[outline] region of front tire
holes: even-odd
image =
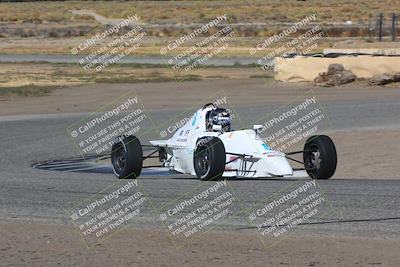
[[[331,178],[334,174],[337,166],[337,155],[335,146],[332,140],[328,136],[324,135],[319,135],[317,136],[312,136],[308,138],[304,146],[303,160],[307,172],[311,178],[316,179],[327,179]]]
[[[219,138],[215,137],[207,137],[200,139],[197,143],[196,148],[193,159],[194,167],[197,177],[204,181],[207,180],[219,180],[222,176],[225,169],[226,156],[225,152],[225,148],[223,142]]]
[[[112,147],[111,155],[111,159],[113,171],[116,177],[120,179],[133,179],[137,178],[140,174],[142,169],[143,161],[143,156],[142,147],[140,141],[134,136],[129,136],[123,139],[122,139],[115,143]]]

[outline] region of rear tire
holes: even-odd
[[[306,170],[310,177],[314,179],[327,179],[331,178],[334,174],[337,166],[337,155],[335,146],[332,140],[328,136],[324,135],[320,135],[316,136],[312,136],[308,138],[304,146],[303,160],[305,165]]]
[[[142,147],[140,141],[134,136],[129,136],[115,143],[112,147],[111,155],[111,159],[113,171],[116,177],[120,179],[133,179],[137,178],[140,174],[142,169],[143,161],[143,156]]]
[[[194,167],[197,177],[204,181],[209,180],[219,180],[222,176],[225,169],[226,156],[225,152],[225,148],[223,142],[219,138],[215,137],[207,137],[200,139],[197,143],[196,148],[193,159]]]

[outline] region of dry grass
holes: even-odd
[[[388,13],[393,12],[393,7],[399,6],[400,0],[377,1],[373,0],[340,0],[336,1],[326,0],[312,0],[304,1],[282,0],[254,1],[250,4],[244,1],[235,0],[231,1],[138,1],[133,2],[111,1],[81,1],[47,2],[7,3],[0,3],[0,21],[29,22],[52,22],[84,20],[92,20],[92,17],[72,15],[68,10],[77,9],[91,9],[104,16],[111,18],[122,18],[136,13],[141,16],[144,22],[162,23],[169,22],[182,23],[205,22],[221,14],[228,14],[231,22],[294,22],[308,14],[316,12],[321,20],[325,22],[338,22],[350,20],[355,21],[367,21],[372,16],[376,16],[378,12]]]
[[[27,85],[15,87],[0,87],[0,97],[19,96],[29,97],[30,96],[44,96],[50,94],[50,92],[54,90],[61,87],[57,86],[39,86],[31,84],[32,85]]]
[[[76,46],[85,39],[83,38],[46,39],[33,38],[8,39],[0,39],[0,54],[70,54],[72,48]],[[249,50],[250,47],[255,47],[258,43],[262,42],[264,38],[235,38],[228,42],[229,46],[225,49],[218,53],[217,57],[251,57]],[[149,55],[160,56],[160,48],[165,46],[165,39],[161,38],[153,39],[149,40],[145,40],[138,49],[136,49],[132,55],[137,56],[147,56]],[[331,40],[325,39],[318,40],[318,47],[312,52],[320,52],[324,48],[332,46]],[[191,44],[188,43],[168,53],[167,56],[171,57],[183,52],[189,48]],[[263,50],[264,55],[282,45],[282,43],[277,43]],[[85,50],[83,54],[88,54],[100,48],[100,46],[93,46]],[[195,43],[201,41],[196,39]],[[255,57],[259,57],[258,53]]]
[[[130,15],[137,14],[143,23],[155,23],[160,25],[153,28],[145,28],[148,34],[140,48],[135,51],[135,55],[160,55],[160,49],[173,39],[191,32],[194,28],[186,27],[169,27],[168,24],[203,23],[223,14],[228,14],[229,23],[277,23],[277,26],[248,27],[238,26],[234,29],[236,36],[228,48],[220,53],[217,57],[250,56],[249,48],[261,42],[267,37],[283,30],[287,25],[282,26],[282,23],[298,21],[308,15],[316,13],[319,21],[325,23],[350,21],[367,23],[370,19],[372,22],[381,11],[387,15],[393,11],[393,7],[400,6],[400,0],[389,0],[385,1],[367,0],[363,1],[355,0],[309,0],[305,1],[283,0],[254,1],[250,4],[242,0],[222,1],[200,1],[75,1],[53,2],[0,3],[0,54],[70,54],[71,48],[75,47],[82,41],[105,29],[92,16],[72,14],[71,10],[84,9],[91,10],[108,18],[125,18]],[[344,37],[361,35],[367,36],[375,33],[365,33],[366,29],[355,31],[338,28],[328,29],[323,29],[330,36]],[[323,49],[333,45],[331,41],[325,38],[319,42],[318,47],[310,52],[319,52]],[[54,38],[37,37],[36,28],[46,29]],[[1,27],[6,28],[18,27],[23,33],[13,33],[1,32]],[[171,52],[175,55],[187,49],[189,43]],[[270,47],[260,53],[265,55],[277,47]],[[86,31],[80,31],[77,26],[88,27]],[[84,52],[89,53],[90,48]],[[373,40],[369,37],[368,41]]]

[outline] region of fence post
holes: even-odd
[[[383,13],[380,13],[379,16],[378,26],[378,30],[379,42],[383,41],[382,40],[382,34],[383,18]]]
[[[396,13],[392,13],[392,41],[394,42],[396,39],[397,30],[396,27],[396,21],[397,17]]]

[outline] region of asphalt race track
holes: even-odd
[[[66,132],[65,128],[81,118],[83,114],[49,115],[1,117],[0,129],[2,138],[1,147],[2,156],[0,166],[0,219],[33,222],[71,224],[67,210],[72,204],[91,197],[116,181],[108,164],[94,166],[77,159],[78,154]],[[326,235],[342,235],[368,237],[388,237],[395,238],[400,236],[400,216],[398,208],[400,204],[400,181],[378,177],[354,180],[336,176],[331,180],[317,182],[331,204],[328,212],[313,220],[311,224],[297,226],[298,232]],[[400,103],[394,99],[383,102],[362,101],[344,104],[334,102],[326,103],[326,110],[335,126],[334,131],[351,131],[355,129],[369,129],[392,128],[397,129],[400,124]],[[134,227],[155,228],[163,228],[157,210],[198,186],[211,185],[216,182],[201,182],[193,177],[177,174],[171,174],[166,171],[146,170],[139,179],[139,183],[143,188],[155,208],[143,212]],[[296,182],[303,183],[305,179],[231,179],[227,181],[230,187],[241,200],[247,210],[272,194]],[[237,214],[224,221],[218,228],[245,231],[250,231],[254,228],[248,223],[246,211],[238,210]],[[241,108],[242,117],[250,121],[256,112],[274,110],[274,106],[265,107]],[[165,120],[176,114],[180,110],[160,111],[149,112],[155,122]],[[48,162],[44,169],[31,167],[39,162]],[[55,160],[65,160],[60,163]]]

